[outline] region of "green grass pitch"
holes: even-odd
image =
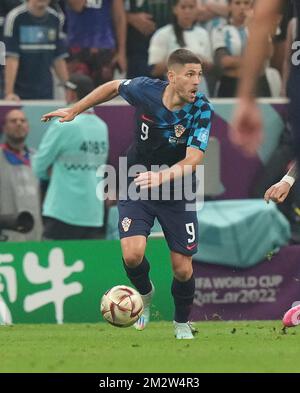
[[[144,372],[180,373],[195,372],[300,372],[300,327],[282,331],[281,321],[257,321],[255,322],[200,322],[195,324],[200,331],[195,340],[174,340],[172,322],[152,322],[142,333],[132,328],[120,329],[105,323],[93,324],[36,325],[0,326],[0,351],[1,355],[0,372],[95,372],[99,373]]]

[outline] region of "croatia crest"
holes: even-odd
[[[129,228],[131,224],[132,220],[127,217],[126,217],[122,220],[121,224],[123,228],[124,232],[128,232]]]
[[[180,124],[176,125],[174,127],[176,137],[178,138],[182,136],[186,129]]]

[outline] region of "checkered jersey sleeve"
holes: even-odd
[[[203,153],[207,149],[211,127],[212,119],[214,111],[212,104],[203,96],[197,105],[198,109],[194,116],[194,120],[187,143],[187,147],[191,147],[196,148],[203,151]]]
[[[123,80],[121,83],[119,87],[119,93],[130,105],[137,106],[141,105],[144,101],[145,99],[145,87],[147,90],[147,88],[149,84],[149,78],[143,77],[136,77],[138,78]]]

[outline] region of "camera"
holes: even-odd
[[[27,212],[28,211],[24,211],[16,214],[0,214],[0,234],[2,230],[10,230],[22,233],[26,233],[30,232],[33,228],[34,224],[34,219],[31,213]],[[6,240],[5,238],[4,236],[4,240]]]

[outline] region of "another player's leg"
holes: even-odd
[[[175,337],[178,339],[193,339],[194,335],[197,331],[191,324],[189,320],[195,293],[195,279],[193,274],[192,261],[192,257],[174,252],[171,252],[172,265],[174,276],[172,286],[172,293],[174,300],[175,309],[174,320]]]
[[[154,287],[149,276],[150,266],[145,256],[146,241],[146,237],[142,236],[133,236],[121,239],[121,243],[123,255],[123,260],[124,268],[129,279],[142,296],[144,307],[143,313],[139,319],[134,325],[137,330],[143,330],[146,326],[150,319],[150,307],[152,298],[154,294]]]

